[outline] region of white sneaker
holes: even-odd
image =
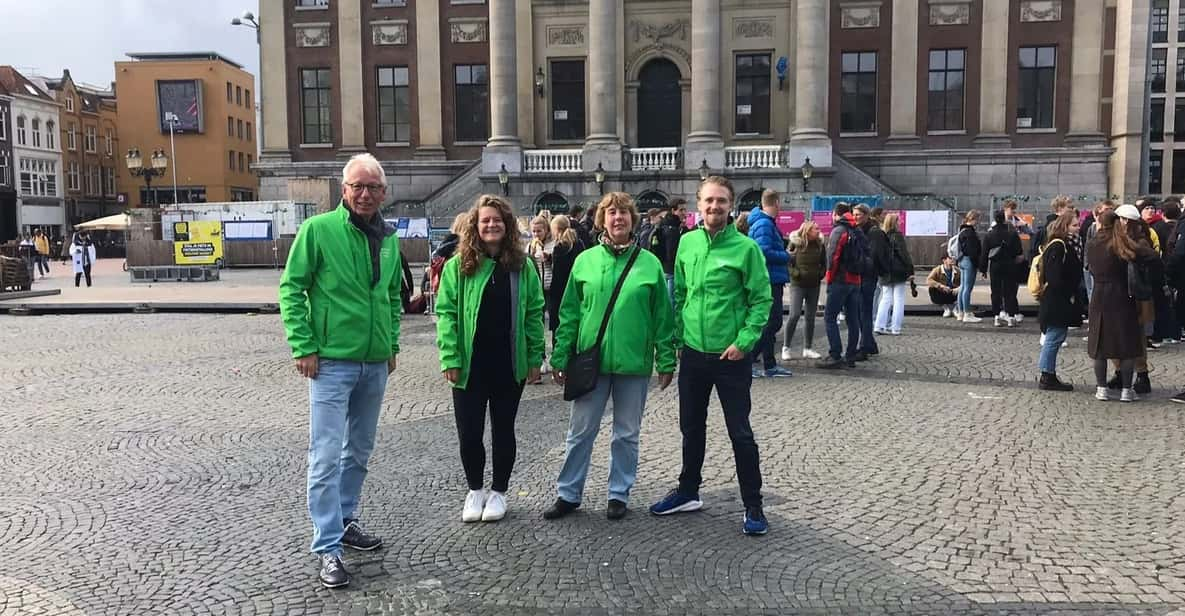
[[[1108,388],[1104,386],[1102,387],[1096,387],[1095,399],[1101,401],[1106,401],[1110,400]]]
[[[540,370],[541,374],[550,374],[551,370],[550,362],[548,360],[544,360]]]
[[[837,322],[844,322],[846,318],[844,313],[840,312],[837,316]]]
[[[503,492],[491,491],[485,503],[485,505],[480,517],[481,521],[486,522],[491,522],[500,520],[504,518],[507,510],[505,496]]]
[[[803,349],[803,357],[807,359],[821,359],[821,355],[817,352],[809,348]]]
[[[1014,315],[1011,315],[1012,320],[1017,324],[1023,323],[1024,315],[1020,313],[1018,313]]]
[[[956,310],[953,310],[953,315],[956,321],[963,321],[964,317],[964,313],[958,309],[954,309]]]
[[[1003,326],[1004,317],[1002,312],[1001,314],[993,316],[993,326],[998,328]]]
[[[466,498],[462,514],[462,521],[467,523],[479,521],[482,517],[483,513],[483,508],[486,504],[487,496],[486,490],[470,490]]]
[[[942,318],[948,318],[953,316],[953,311],[948,307],[944,307],[942,315]]]
[[[1044,346],[1046,338],[1046,334],[1042,333],[1040,336],[1039,342],[1039,346]]]
[[[982,322],[983,319],[975,316],[971,312],[963,313],[962,322],[967,323],[977,323]]]
[[[1015,328],[1018,322],[1014,317],[1010,315],[1005,316],[1005,322],[1008,328]]]
[[[781,357],[782,361],[790,361],[792,358],[792,354],[790,349],[787,345],[782,347]],[[806,356],[804,350],[804,357]]]
[[[1133,389],[1129,388],[1130,389],[1122,389],[1121,393],[1120,402],[1135,402],[1139,400],[1138,396]]]

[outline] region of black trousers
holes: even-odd
[[[679,480],[679,491],[686,495],[697,495],[702,481],[702,469],[705,455],[707,413],[711,392],[714,386],[722,406],[726,425],[732,445],[740,491],[745,507],[762,505],[759,452],[749,421],[751,406],[750,390],[752,379],[749,357],[738,361],[721,360],[718,354],[706,354],[685,347],[682,353],[678,379],[680,427],[683,439],[682,453],[683,465]]]
[[[85,266],[83,266],[83,272],[75,274],[75,286],[78,287],[80,286],[80,281],[85,273],[86,284],[88,287],[92,287],[91,268],[90,264]]]
[[[515,422],[524,382],[515,381],[509,365],[500,370],[483,370],[479,368],[472,370],[465,389],[453,388],[454,411],[460,447],[461,459],[469,490],[483,489],[486,455],[483,439],[487,406],[490,418],[492,450],[492,491],[506,492],[516,457]]]
[[[1017,297],[1018,291],[1017,268],[1015,264],[1009,263],[994,263],[989,264],[990,287],[991,291],[992,314],[997,315],[1003,311],[1010,315],[1019,314],[1018,301]]]
[[[942,306],[950,306],[956,304],[957,300],[957,295],[954,293],[950,293],[940,289],[932,288],[928,290],[931,303]]]

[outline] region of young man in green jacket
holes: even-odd
[[[360,550],[377,550],[383,541],[362,531],[355,517],[368,460],[374,445],[377,424],[388,375],[395,369],[401,314],[400,254],[394,227],[383,220],[379,211],[386,194],[387,179],[378,161],[367,153],[352,157],[343,170],[342,201],[335,210],[307,219],[301,226],[288,257],[279,292],[281,314],[298,373],[309,379],[310,427],[307,486],[308,508],[315,529],[311,549],[320,559],[319,581],[330,589],[348,585],[349,575],[341,561],[342,545]]]
[[[722,176],[710,176],[699,186],[697,200],[703,226],[681,237],[675,263],[675,289],[676,339],[682,343],[681,365],[678,379],[680,426],[683,437],[683,463],[678,487],[649,509],[653,514],[664,515],[701,509],[699,494],[706,443],[706,418],[711,390],[715,386],[733,448],[737,474],[745,510],[742,529],[745,534],[760,535],[769,531],[762,507],[759,453],[749,422],[751,406],[750,389],[752,381],[749,354],[758,341],[767,322],[772,302],[770,282],[763,253],[754,241],[739,233],[727,220],[735,196],[731,182]]]

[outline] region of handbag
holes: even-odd
[[[626,278],[640,251],[636,245],[609,299],[595,343],[591,348],[573,355],[567,365],[563,397],[564,401],[573,401],[587,394],[596,388],[599,375],[601,345],[616,301]]]
[[[1135,261],[1128,261],[1126,265],[1127,269],[1127,284],[1128,294],[1131,299],[1138,301],[1147,301],[1152,299],[1153,293],[1153,288],[1149,279],[1150,277],[1146,267],[1141,265]]]

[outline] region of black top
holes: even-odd
[[[470,374],[500,374],[511,371],[514,363],[510,353],[511,348],[511,293],[509,272],[498,262],[493,270],[482,294],[482,298],[476,321]]]
[[[963,256],[968,257],[975,266],[979,266],[982,250],[980,238],[974,227],[970,225],[961,225],[958,236]]]

